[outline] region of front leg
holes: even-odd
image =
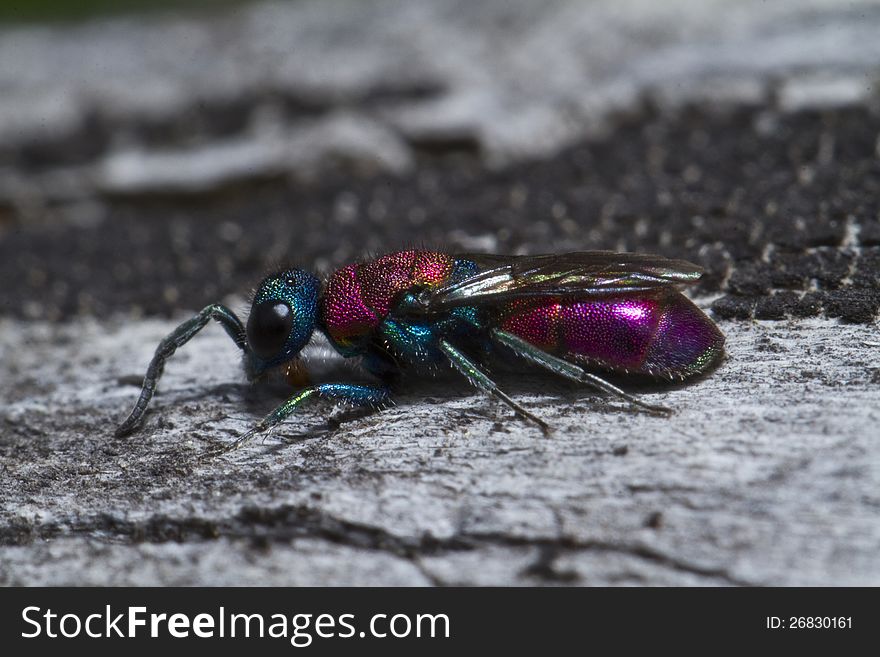
[[[375,408],[380,408],[392,402],[388,387],[375,387],[342,383],[325,383],[306,388],[291,397],[262,419],[256,426],[234,441],[210,453],[211,456],[227,453],[238,448],[259,434],[269,431],[287,418],[304,402],[315,395],[328,399],[339,400],[346,402],[354,406],[367,406]]]

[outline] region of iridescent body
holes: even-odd
[[[162,341],[149,368],[139,402],[117,434],[129,433],[140,422],[167,358],[211,319],[219,320],[245,355],[245,367],[251,379],[282,365],[296,372],[297,356],[317,328],[345,358],[360,357],[365,368],[377,378],[377,386],[336,383],[311,386],[295,394],[231,447],[283,421],[307,398],[316,395],[362,405],[380,406],[390,401],[390,389],[404,371],[426,373],[448,364],[480,389],[509,405],[522,417],[548,427],[502,392],[484,369],[491,358],[521,358],[562,376],[610,393],[650,412],[668,412],[667,408],[647,405],[600,378],[592,371],[603,370],[679,380],[705,372],[722,357],[724,338],[713,322],[675,288],[698,279],[702,271],[690,263],[653,256],[599,252],[514,257],[479,255],[456,256],[437,251],[405,250],[338,269],[323,283],[305,270],[289,269],[264,279],[256,293],[246,329],[229,309],[213,304]]]
[[[624,373],[634,373],[671,379],[688,377],[705,371],[717,358],[723,346],[723,338],[715,325],[685,297],[670,289],[653,297],[610,300],[576,300],[554,299],[535,302],[524,301],[509,303],[499,314],[499,326],[504,330],[520,337],[537,347],[565,359],[589,367]]]

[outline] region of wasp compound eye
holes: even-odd
[[[247,339],[251,349],[256,356],[263,360],[269,360],[277,356],[284,346],[290,333],[293,323],[293,314],[288,304],[275,300],[270,300],[254,305],[247,324]]]

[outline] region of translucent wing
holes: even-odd
[[[508,256],[473,254],[457,254],[456,258],[468,259],[476,262],[482,271],[463,280],[424,292],[419,299],[426,311],[432,312],[455,306],[481,304],[516,298],[540,296],[570,296],[597,297],[640,292],[676,285],[690,284],[702,277],[703,269],[689,262],[655,255],[599,251],[527,256]]]

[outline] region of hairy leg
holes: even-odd
[[[672,413],[671,409],[661,406],[648,404],[627,393],[597,376],[572,363],[541,350],[528,342],[514,335],[494,328],[492,334],[493,339],[514,351],[517,355],[545,368],[558,375],[571,380],[588,385],[622,399],[635,406],[655,414],[668,415]]]

